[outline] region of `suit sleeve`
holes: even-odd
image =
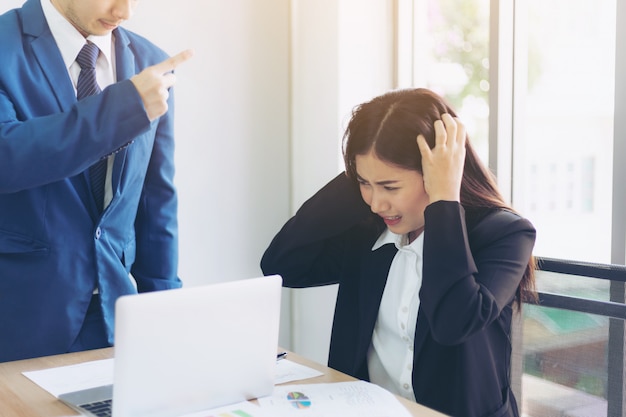
[[[150,161],[148,167],[135,221],[135,230],[137,249],[137,254],[131,272],[137,283],[137,287],[139,292],[178,288],[183,284],[177,274],[178,268],[178,223],[177,219],[178,199],[174,181],[175,168],[174,157],[175,140],[174,135],[174,91],[171,87],[168,102],[168,112],[159,119]]]
[[[77,102],[67,111],[59,112],[52,102],[48,107],[43,96],[37,108],[32,108],[27,92],[31,90],[33,86],[9,86],[11,93],[0,84],[0,193],[12,193],[58,181],[81,173],[95,162],[129,143],[133,138],[150,129],[150,123],[137,90],[128,79],[108,87],[100,94]]]
[[[275,236],[262,257],[261,268],[265,274],[280,274],[286,287],[302,287],[323,285],[337,283],[344,253],[352,235],[348,232],[370,217],[372,213],[362,199],[356,185],[351,182],[345,173],[341,173],[303,204],[297,212],[282,228]]]
[[[460,343],[486,327],[498,318],[502,310],[512,302],[531,256],[536,233],[531,223],[515,214],[505,210],[497,210],[484,217],[468,234],[463,207],[456,202],[440,201],[428,206],[425,212],[424,249],[423,256],[423,279],[420,293],[421,307],[430,324],[433,337],[441,344],[455,344]]]

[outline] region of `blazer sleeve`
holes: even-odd
[[[286,223],[273,239],[261,259],[261,268],[265,274],[280,274],[283,278],[283,285],[289,287],[319,286],[338,282],[344,253],[353,235],[350,231],[371,217],[372,213],[362,199],[357,186],[342,172],[327,184],[301,206],[294,216]]]
[[[33,89],[32,82],[18,77],[11,86],[0,85],[0,193],[10,193],[33,188],[61,180],[79,174],[100,159],[114,152],[127,144],[138,135],[149,130],[151,125],[138,92],[128,79],[106,88],[101,94],[76,102],[67,111],[61,112],[40,102],[41,109],[31,108],[31,100],[27,93]]]
[[[150,130],[152,125],[145,112],[141,98],[130,80],[123,80],[104,89],[102,93],[77,102],[74,90],[60,53],[49,30],[39,2],[28,1],[19,9],[15,9],[0,16],[0,37],[2,44],[0,51],[0,62],[5,65],[0,74],[0,193],[12,193],[34,188],[77,175],[102,158],[123,147],[137,136]]]
[[[170,88],[168,103],[168,112],[159,118],[153,147],[139,203],[135,224],[136,248],[136,258],[132,267],[131,272],[137,283],[137,288],[139,292],[178,288],[183,284],[178,276],[178,223],[177,219],[178,197],[174,182],[175,167],[174,154],[175,143],[174,132],[174,89]]]
[[[425,213],[423,264],[423,277],[420,295],[422,312],[427,316],[434,339],[443,344],[458,344],[485,328],[498,318],[504,308],[512,302],[532,254],[536,233],[534,228],[529,221],[507,210],[493,210],[467,232],[464,208],[457,202],[440,201],[427,206]]]

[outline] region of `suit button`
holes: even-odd
[[[101,236],[101,232],[102,233],[100,226],[99,228],[98,226],[95,232],[95,237],[97,241]]]

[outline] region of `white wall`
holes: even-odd
[[[180,191],[181,277],[190,285],[227,279],[245,278],[260,274],[259,262],[262,251],[287,213],[289,116],[288,0],[250,0],[186,2],[184,7],[172,7],[171,0],[152,0],[139,3],[135,16],[126,26],[146,36],[172,54],[189,47],[195,50],[195,57],[177,69],[176,101],[177,143],[177,182]]]
[[[260,274],[260,257],[274,234],[305,199],[340,171],[340,138],[352,106],[390,88],[392,77],[391,2],[384,0],[213,0],[191,1],[151,0],[139,2],[135,15],[125,26],[147,37],[171,54],[190,47],[195,49],[195,57],[177,69],[176,101],[177,165],[176,181],[180,195],[180,274],[186,285],[197,285],[224,280],[248,278]],[[281,345],[321,362],[326,362],[336,287],[284,291]],[[0,12],[20,6],[24,0],[1,0]]]
[[[341,158],[341,138],[353,107],[391,88],[393,83],[393,64],[392,2],[383,0],[292,0],[292,131],[292,174],[293,182],[292,213],[305,200],[343,169]],[[324,364],[327,359],[333,310],[337,288],[332,286],[292,291],[292,350]]]
[[[289,53],[289,0],[224,0],[185,1],[174,6],[171,0],[152,0],[139,3],[135,17],[125,26],[148,37],[171,54],[190,47],[195,50],[195,57],[177,70],[176,100],[177,140],[177,182],[180,193],[180,275],[186,285],[196,285],[224,280],[242,279],[260,275],[259,261],[263,251],[288,214],[289,206]],[[289,292],[285,291],[281,345],[289,345]]]

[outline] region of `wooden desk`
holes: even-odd
[[[73,416],[79,415],[21,373],[25,371],[30,371],[75,364],[83,362],[111,358],[113,354],[113,348],[95,350],[17,361],[0,363],[0,417],[50,417]],[[290,352],[289,351],[288,359],[323,372],[325,375],[300,381],[293,381],[288,384],[321,383],[353,381],[354,378]],[[400,400],[415,417],[440,417],[445,415],[400,397]]]

